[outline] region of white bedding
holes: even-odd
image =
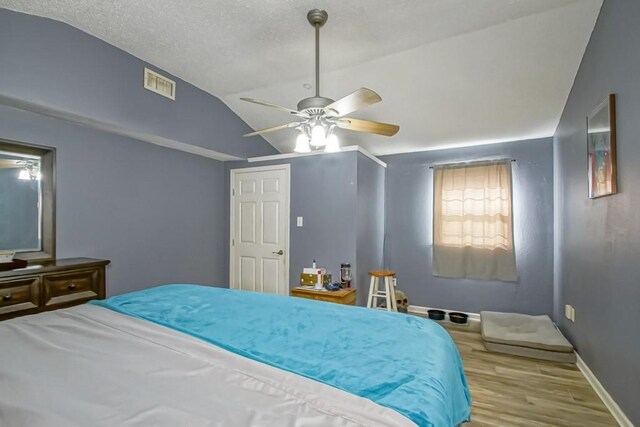
[[[279,426],[415,426],[410,420],[390,409],[332,387],[240,356],[176,331],[92,305],[85,305],[72,308],[0,322],[0,425],[33,427],[96,426]]]

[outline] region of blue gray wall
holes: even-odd
[[[366,305],[367,296],[370,277],[367,271],[384,268],[384,253],[383,249],[384,241],[385,212],[385,187],[386,169],[381,165],[358,152],[357,157],[357,238],[356,259],[357,275],[353,278],[358,289],[357,298],[359,305]]]
[[[223,178],[224,166],[221,162],[96,131],[0,105],[0,133],[2,138],[57,148],[57,257],[62,258],[83,256],[110,259],[112,263],[107,270],[107,293],[111,295],[166,283],[226,284],[223,259],[228,254],[222,243],[224,238]]]
[[[260,137],[246,138],[241,136],[251,129],[224,104],[217,98],[109,44],[66,24],[48,19],[0,9],[0,104],[10,99],[31,107],[44,108],[52,114],[80,116],[85,120],[149,137],[158,137],[213,150],[242,158],[278,153],[275,149]],[[175,80],[177,84],[175,102],[142,88],[143,70],[145,65]],[[215,78],[216,70],[212,70],[211,78]]]
[[[637,403],[640,396],[640,333],[637,326],[640,318],[640,170],[640,145],[638,139],[640,132],[640,85],[638,80],[640,66],[640,1],[605,0],[554,139],[557,207],[556,282],[556,302],[557,320],[562,330],[574,344],[579,354],[631,420],[640,426],[640,408]],[[619,194],[592,200],[587,195],[586,117],[610,92],[617,95],[617,149]],[[572,304],[577,312],[575,324],[563,317],[565,304]]]
[[[489,310],[552,315],[553,308],[553,180],[552,138],[463,148],[394,155],[381,157],[387,164],[386,225],[385,266],[397,272],[398,288],[407,292],[410,304],[473,312]],[[433,174],[429,167],[434,164],[460,162],[496,158],[512,158],[517,160],[513,165],[514,240],[519,278],[516,283],[507,282],[449,279],[432,276],[432,202]]]
[[[229,207],[229,179],[231,169],[263,166],[277,164],[290,164],[291,172],[290,239],[290,287],[297,286],[303,267],[310,267],[314,258],[319,266],[324,267],[337,279],[341,262],[349,262],[355,265],[356,259],[356,205],[357,183],[357,152],[345,152],[330,155],[318,155],[255,163],[241,162],[225,162],[225,210],[226,214],[225,227],[225,242],[227,250],[225,269],[228,277]],[[296,216],[304,217],[304,226],[300,228],[296,226]]]
[[[225,262],[228,252],[225,245],[224,165],[220,162],[117,135],[122,133],[138,135],[144,140],[159,139],[188,144],[238,157],[272,154],[277,151],[261,138],[246,139],[240,136],[250,128],[218,99],[154,67],[149,67],[177,80],[177,96],[174,102],[142,88],[143,69],[147,63],[71,26],[56,21],[0,9],[0,138],[57,147],[57,254],[58,258],[84,256],[112,259],[113,263],[108,269],[108,295],[170,282],[188,282],[226,285]],[[89,125],[80,126],[58,117],[69,118]],[[47,117],[26,110],[46,112]],[[1,105],[20,105],[20,110]]]

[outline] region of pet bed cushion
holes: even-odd
[[[483,339],[487,343],[506,345],[513,347],[522,347],[530,349],[544,350],[554,352],[573,353],[573,346],[569,342],[555,326],[549,317],[545,315],[539,316],[533,316],[520,314],[483,311],[481,315],[481,326]]]
[[[508,354],[518,356],[564,363],[576,363],[576,356],[574,352],[562,352],[543,350],[513,345],[499,344],[486,341],[483,343],[488,351]]]

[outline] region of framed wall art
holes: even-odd
[[[617,172],[616,149],[616,122],[615,95],[611,94],[587,117],[588,171],[588,189],[590,198],[596,198],[617,193]]]

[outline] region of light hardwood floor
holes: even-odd
[[[473,401],[472,412],[472,422],[463,426],[578,426],[582,427],[599,426],[614,426],[618,425],[580,371],[572,364],[550,362],[489,352],[484,347],[480,334],[461,327],[451,326],[444,324],[458,346],[463,362]]]

